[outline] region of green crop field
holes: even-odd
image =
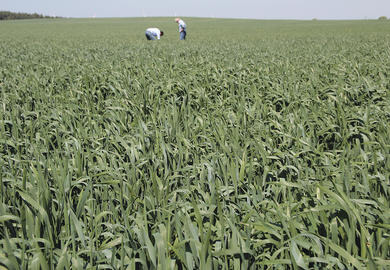
[[[180,42],[174,18],[28,20],[0,22],[0,269],[390,269],[390,23],[386,21],[272,21],[184,18],[188,26],[188,40]],[[166,33],[160,41],[147,41],[143,32],[149,27],[158,27]]]

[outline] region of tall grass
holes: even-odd
[[[143,19],[123,20],[66,20],[52,23],[1,23],[0,68],[0,269],[211,269],[387,269],[390,264],[390,213],[389,209],[390,149],[389,45],[388,24],[377,22],[277,22],[189,19],[193,28],[187,43],[179,43],[173,33],[157,43],[144,42],[142,32],[148,22]],[[169,19],[158,19],[169,33],[177,28]]]

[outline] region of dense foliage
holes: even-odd
[[[34,13],[19,13],[7,11],[0,11],[0,20],[6,20],[25,19],[35,19],[50,18],[54,18],[56,17],[49,16],[45,16],[40,14]]]
[[[178,42],[177,25],[169,18],[146,19],[58,20],[52,22],[0,23],[0,216],[0,269],[69,269],[102,268],[115,269],[388,269],[390,234],[390,127],[390,33],[389,25],[378,21],[350,22],[315,22],[187,19],[188,41]],[[166,34],[161,41],[147,42],[143,30],[150,26],[159,26]]]

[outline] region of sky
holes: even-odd
[[[0,10],[6,11],[36,13],[46,15],[68,17],[139,17],[162,16],[236,18],[273,19],[296,19],[303,20],[316,18],[333,20],[342,19],[376,19],[381,16],[385,16],[390,17],[390,0],[0,0]]]

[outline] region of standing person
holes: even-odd
[[[160,40],[160,37],[163,36],[164,32],[157,28],[150,28],[146,29],[145,35],[148,41],[149,40]]]
[[[185,40],[186,38],[186,24],[182,19],[178,18],[176,18],[175,21],[179,26],[180,40]]]

